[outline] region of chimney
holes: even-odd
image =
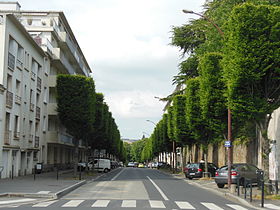
[[[0,10],[7,11],[19,11],[21,6],[20,5],[18,2],[6,2],[0,1]]]

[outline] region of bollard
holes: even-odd
[[[275,180],[275,188],[276,194],[277,196],[279,191],[278,184],[278,180]]]
[[[261,207],[264,207],[264,181],[263,179],[261,183],[262,188],[261,191],[262,189],[261,194]]]
[[[57,177],[56,177],[58,181],[59,171],[58,166],[57,168]]]
[[[238,178],[237,181],[237,195],[240,196],[240,178]]]
[[[244,198],[246,201],[247,191],[247,181],[248,180],[244,179],[244,187],[245,189]]]
[[[12,176],[11,174],[13,180],[14,176],[14,165],[12,165]]]
[[[252,180],[250,180],[250,202],[252,202]]]
[[[34,181],[36,178],[36,165],[34,165]]]
[[[79,168],[79,180],[81,180],[81,165]]]

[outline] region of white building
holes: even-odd
[[[47,157],[45,151],[46,145],[47,113],[47,105],[46,101],[48,93],[48,77],[50,66],[49,60],[44,51],[40,48],[13,14],[0,13],[0,86],[2,87],[0,92],[0,165],[5,167],[2,173],[2,178],[27,174],[32,173],[35,163],[45,161]]]
[[[35,59],[39,66],[42,74],[41,81],[42,85],[40,94],[36,89],[29,88],[34,92],[30,93],[41,113],[39,124],[35,121],[27,119],[23,122],[24,117],[13,118],[14,114],[11,118],[9,131],[19,131],[12,126],[15,120],[23,124],[17,128],[21,129],[23,133],[28,133],[31,126],[34,131],[43,132],[39,136],[35,133],[30,133],[37,142],[39,137],[40,146],[32,154],[32,158],[43,163],[44,170],[52,170],[53,166],[59,165],[61,167],[70,167],[73,160],[73,153],[74,145],[72,141],[72,137],[67,133],[65,128],[61,124],[58,119],[56,108],[57,107],[55,94],[56,78],[57,74],[78,74],[88,76],[92,72],[82,52],[66,19],[63,12],[45,11],[26,11],[20,10],[20,5],[16,2],[0,2],[0,13],[2,13],[3,19],[7,16],[13,18],[15,26],[2,24],[6,28],[20,27],[25,28],[24,32],[17,32],[17,36],[26,36],[26,39],[30,39],[32,43],[23,46],[17,37],[10,36],[22,46],[25,57],[25,49],[34,45],[39,49],[44,58],[42,63]],[[0,166],[4,164],[8,161],[9,167],[6,171],[11,171],[13,164],[11,155],[7,159],[6,151],[0,152]],[[8,65],[8,47],[0,51],[0,59],[5,59],[3,70]],[[6,93],[9,89],[4,78],[3,89],[0,82],[0,98],[6,99]],[[3,124],[9,116],[4,113],[0,113],[0,128],[6,129],[5,124]],[[86,153],[86,148],[80,144],[80,160],[85,159]],[[12,84],[16,93],[18,86],[23,86],[24,82],[18,84],[17,80],[13,77]],[[25,91],[25,86],[20,90],[22,93],[22,97],[28,97]],[[9,36],[5,37],[1,36],[1,43],[7,41]],[[23,111],[21,108],[16,116],[21,116]],[[5,171],[1,177],[8,177],[7,173]],[[32,60],[33,54],[29,53],[29,59]],[[31,76],[38,76],[29,71]],[[2,104],[0,99],[0,108],[6,104]],[[17,160],[20,164],[20,155]],[[49,65],[46,69],[43,65]],[[6,53],[7,55],[2,55],[1,53]],[[11,80],[8,76],[6,80]],[[0,136],[5,133],[0,132]],[[20,145],[17,149],[21,150]],[[27,152],[26,156],[31,155]],[[27,173],[32,172],[28,169]],[[10,13],[14,15],[5,15]],[[5,87],[7,90],[2,91]],[[34,158],[37,153],[38,157]],[[10,71],[8,68],[4,70]],[[0,142],[0,146],[4,144]],[[26,32],[27,30],[31,37]],[[19,171],[17,166],[16,171]],[[37,104],[37,97],[39,100]]]

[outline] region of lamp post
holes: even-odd
[[[231,115],[231,111],[229,107],[228,108],[228,144],[229,142],[228,149],[228,154],[227,152],[228,158],[228,188],[230,189],[232,181],[231,177],[232,155],[232,136]],[[199,13],[197,13],[193,11],[184,9],[183,12],[187,14],[194,14],[199,16],[203,18],[212,24],[218,31],[222,38],[224,38],[224,34],[222,30],[219,28],[217,24],[216,24],[210,19],[206,16]]]
[[[150,120],[146,120],[146,121],[151,123],[155,125],[156,127],[156,123],[154,123],[154,122]]]

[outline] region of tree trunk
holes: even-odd
[[[79,140],[74,137],[73,136],[74,148],[74,177],[77,177],[78,159],[79,149]]]

